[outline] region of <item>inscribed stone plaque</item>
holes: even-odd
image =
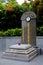
[[[36,14],[34,12],[28,11],[30,12],[25,12],[22,16],[21,18],[22,22],[22,43],[30,44],[34,46],[35,44],[36,46]]]

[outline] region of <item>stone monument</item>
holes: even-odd
[[[16,59],[17,60],[29,61],[37,55],[37,49],[35,48],[36,42],[36,16],[34,12],[25,12],[22,16],[21,18],[22,22],[22,43],[20,45],[20,43],[15,45],[11,45],[9,48],[9,49],[6,50],[3,55],[4,58]]]
[[[22,16],[21,18],[22,22],[22,43],[25,44],[31,44],[33,46],[37,45],[36,44],[36,14],[33,12],[25,12]]]

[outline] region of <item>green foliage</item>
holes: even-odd
[[[0,36],[3,36],[3,31],[0,31]]]
[[[37,29],[39,26],[43,26],[43,0],[35,0],[35,1],[30,3],[30,5],[29,9],[34,12],[36,13],[37,17],[37,22],[36,20],[37,25]],[[38,34],[40,34],[39,32]]]
[[[9,35],[8,31],[4,31],[3,36],[9,36]]]
[[[24,12],[29,11],[29,4],[26,3],[25,6],[24,5],[18,5],[17,3],[16,4],[10,4],[10,5],[8,5],[8,7],[6,8],[6,10],[5,10],[5,18],[7,18],[5,19],[6,21],[4,21],[4,23],[5,25],[4,25],[3,28],[5,30],[9,28],[17,28],[18,27],[18,28],[21,28],[21,17]],[[6,26],[4,27],[4,26]],[[5,28],[6,27],[6,29]],[[7,20],[6,19],[7,19]]]
[[[39,4],[39,0],[35,1],[34,1],[30,3],[31,7],[30,7],[33,12],[37,13],[37,7]]]
[[[3,10],[0,10],[0,20],[3,16]]]
[[[30,4],[25,2],[20,6],[24,7],[22,8],[26,10],[24,11],[29,11],[29,6]]]
[[[21,36],[21,29],[16,28],[15,31],[15,36]]]
[[[8,29],[8,30],[3,32],[3,36],[21,36],[21,34],[22,30],[17,28],[15,29]]]
[[[21,36],[22,34],[22,29],[18,28],[14,29],[9,29],[6,31],[0,31],[0,36],[12,36],[10,37],[15,36]],[[43,26],[42,26],[40,28],[39,26],[36,30],[37,34],[37,36],[43,36]]]
[[[37,36],[43,36],[43,27],[38,27],[37,30]]]
[[[8,5],[6,4],[0,3],[0,10],[5,10]]]
[[[16,35],[21,35],[21,32],[19,32],[20,30],[17,29],[11,29],[11,28],[20,28],[21,27],[21,17],[23,13],[27,11],[32,11],[36,13],[37,16],[37,35],[43,35],[43,31],[42,28],[40,28],[39,26],[43,26],[43,0],[38,0],[37,1],[35,0],[34,2],[31,0],[31,3],[27,3],[25,2],[25,3],[23,3],[22,5],[19,5],[15,0],[13,1],[13,0],[9,0],[9,3],[6,4],[3,4],[1,3],[1,0],[0,0],[0,30],[4,29],[3,30],[7,30],[7,31],[6,31],[2,33],[2,32],[0,34],[1,34],[0,36],[16,36]],[[39,28],[38,28],[39,27]],[[8,29],[8,30],[7,30]]]
[[[14,32],[16,31],[13,29],[9,29],[3,33],[3,36],[14,36],[16,34]]]
[[[41,2],[43,2],[43,0],[38,0]]]
[[[40,3],[37,7],[37,14],[39,17],[43,16],[43,3]]]

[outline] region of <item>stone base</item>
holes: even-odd
[[[3,54],[4,59],[5,58],[18,60],[29,61],[37,55],[37,51],[35,47],[34,49],[31,45],[23,44],[19,46],[15,45],[9,47],[9,49],[7,49]],[[17,46],[17,47],[16,48],[16,46]]]

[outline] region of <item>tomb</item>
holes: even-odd
[[[36,17],[35,13],[30,11],[31,12],[26,12],[22,15],[21,19],[22,23],[22,36],[21,43],[14,45],[12,45],[8,48],[10,49],[8,49],[3,53],[3,57],[6,58],[15,59],[16,60],[29,61],[35,57],[36,55],[37,57],[37,49],[35,48],[36,44]]]

